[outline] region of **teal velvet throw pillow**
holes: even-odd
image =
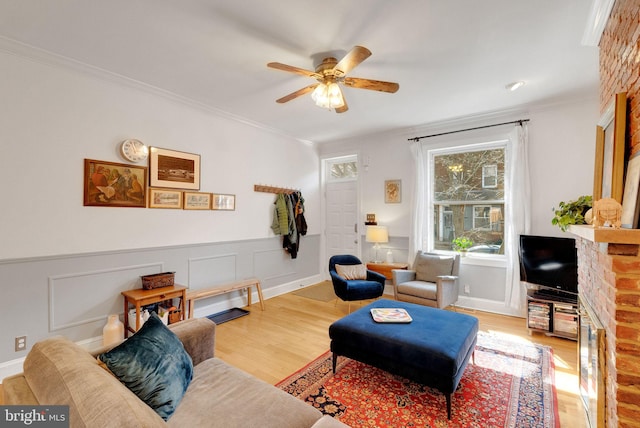
[[[193,374],[193,363],[181,342],[175,334],[165,326],[154,311],[151,316],[133,336],[108,352],[102,354],[98,357],[116,377],[142,400],[157,412],[164,420],[168,420],[175,410],[191,381]]]

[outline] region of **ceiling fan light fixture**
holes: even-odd
[[[331,109],[343,107],[345,103],[342,92],[338,84],[334,82],[327,83],[329,84],[321,83],[316,87],[311,96],[317,106],[324,108]]]

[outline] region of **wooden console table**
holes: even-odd
[[[367,269],[377,272],[385,276],[386,279],[391,280],[392,278],[392,269],[400,269],[407,270],[409,265],[406,263],[367,263]]]
[[[129,331],[134,332],[140,329],[140,310],[142,306],[148,305],[176,298],[181,298],[183,309],[180,315],[181,320],[185,320],[185,308],[187,286],[174,285],[173,286],[154,288],[156,289],[138,289],[128,290],[121,292],[124,298],[124,321],[125,327],[123,336],[127,339]],[[129,327],[129,304],[134,306],[136,310],[136,329],[134,330]]]
[[[234,291],[247,289],[247,302],[249,307],[252,301],[251,292],[251,287],[255,286],[257,291],[261,309],[264,310],[264,301],[260,281],[256,278],[250,278],[227,284],[208,287],[188,291],[186,295],[186,300],[188,308],[188,319],[193,317],[194,304],[196,300],[216,296]]]

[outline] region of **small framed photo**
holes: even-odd
[[[191,190],[200,190],[200,155],[159,148],[151,146],[149,160],[150,186]]]
[[[386,180],[384,189],[385,193],[385,203],[401,203],[401,180]]]
[[[182,191],[169,189],[165,189],[149,188],[149,208],[158,208],[177,209],[181,209],[183,200],[182,195]]]
[[[146,208],[146,184],[147,168],[143,167],[97,160],[84,159],[84,206],[134,207]]]
[[[184,206],[182,207],[186,210],[211,210],[212,193],[195,192],[191,192],[185,191],[183,194]]]
[[[235,210],[235,195],[229,194],[213,194],[212,199],[212,210]]]

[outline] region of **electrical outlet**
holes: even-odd
[[[465,284],[464,287],[464,293],[466,294],[470,294],[470,286],[469,284]]]
[[[27,340],[26,336],[18,336],[20,337],[15,337],[15,352],[26,350],[27,344]]]

